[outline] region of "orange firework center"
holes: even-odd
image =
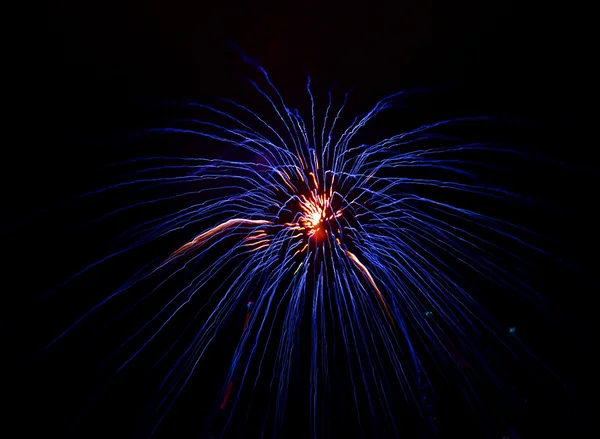
[[[313,171],[304,172],[301,168],[294,167],[293,169],[280,169],[275,172],[281,180],[280,182],[290,190],[285,196],[289,196],[290,192],[297,195],[288,198],[286,202],[285,216],[280,217],[282,221],[281,225],[294,231],[298,231],[308,239],[304,246],[298,253],[302,253],[312,245],[324,241],[330,234],[334,234],[341,229],[337,220],[342,214],[342,207],[336,205],[333,200],[335,196],[333,189],[335,176],[331,177],[331,181],[320,183]]]
[[[310,237],[318,233],[322,228],[322,224],[326,214],[325,215],[326,210],[329,206],[329,200],[323,195],[316,195],[313,192],[311,199],[308,199],[304,196],[300,196],[301,200],[300,204],[302,216],[299,220],[300,226],[305,229],[309,237]]]
[[[305,195],[300,195],[300,206],[301,216],[297,224],[303,229],[309,238],[323,239],[326,235],[326,223],[342,215],[341,209],[334,213],[330,202],[330,198],[325,194],[317,194],[315,190],[308,199]]]

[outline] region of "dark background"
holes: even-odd
[[[544,392],[528,396],[537,401],[537,408],[518,422],[526,438],[562,433],[571,438],[592,430],[588,411],[595,403],[595,369],[590,354],[595,338],[591,334],[596,286],[589,279],[598,259],[594,209],[597,197],[593,159],[597,148],[587,129],[591,121],[592,79],[591,27],[587,11],[527,2],[460,1],[456,2],[421,1],[393,4],[298,2],[263,4],[228,2],[103,2],[95,5],[72,1],[50,3],[43,26],[19,42],[13,87],[20,98],[14,107],[16,136],[6,137],[4,176],[5,235],[11,261],[6,267],[9,284],[21,286],[9,290],[5,331],[10,366],[17,365],[16,415],[22,433],[32,428],[53,436],[71,422],[86,393],[79,390],[94,365],[72,350],[33,366],[28,360],[44,338],[35,334],[52,330],[52,319],[33,319],[45,310],[30,311],[26,301],[67,271],[72,257],[63,257],[62,233],[78,220],[60,212],[61,201],[93,184],[93,169],[119,155],[109,138],[153,123],[147,107],[180,100],[205,101],[220,96],[235,97],[246,92],[239,79],[246,73],[237,54],[226,45],[231,41],[264,66],[285,96],[303,100],[306,74],[324,91],[334,82],[345,88],[355,88],[359,103],[369,106],[386,93],[417,87],[448,92],[421,110],[430,120],[449,113],[493,114],[519,121],[519,134],[543,156],[569,166],[545,175],[543,196],[562,207],[556,219],[543,216],[535,219],[561,243],[555,249],[580,271],[547,274],[544,292],[561,311],[560,330],[531,330],[528,341],[547,357],[576,391],[575,401],[550,398]],[[108,418],[97,430],[118,437],[128,437],[133,407],[149,395],[140,389],[138,397],[115,398]],[[440,433],[441,437],[478,436],[458,420]],[[539,191],[539,175],[534,172],[524,192]],[[196,437],[175,428],[164,437]],[[52,221],[39,220],[49,212],[55,215]]]
[[[323,93],[334,83],[357,92],[355,99],[368,105],[387,93],[414,87],[452,89],[454,94],[444,102],[459,114],[464,112],[501,115],[522,119],[548,136],[542,142],[548,154],[568,154],[571,160],[587,162],[591,146],[581,131],[592,122],[594,63],[590,45],[594,38],[588,12],[578,7],[559,7],[537,2],[479,2],[474,0],[451,3],[431,1],[383,3],[379,5],[326,3],[278,4],[247,2],[104,2],[95,6],[67,1],[50,3],[42,26],[30,32],[30,22],[15,37],[8,52],[17,56],[6,70],[13,82],[6,81],[8,94],[19,99],[10,122],[21,134],[12,138],[8,157],[27,158],[28,175],[46,183],[41,187],[31,184],[26,198],[10,190],[6,195],[17,204],[35,205],[30,197],[39,197],[42,205],[55,191],[54,184],[73,186],[71,178],[58,178],[64,169],[84,172],[103,151],[89,148],[90,140],[103,139],[118,132],[148,125],[147,106],[181,99],[203,101],[216,96],[237,96],[248,92],[238,55],[226,45],[231,41],[266,67],[283,93],[297,101],[304,100],[305,77],[310,74]],[[20,170],[7,168],[7,181],[24,178]],[[435,119],[436,105],[431,105],[431,119]]]

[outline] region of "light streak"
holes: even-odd
[[[77,273],[81,276],[100,264],[176,232],[193,235],[158,265],[148,265],[74,322],[49,343],[50,347],[113,299],[155,279],[154,286],[118,318],[123,318],[149,297],[155,297],[187,273],[192,275],[167,295],[158,311],[123,341],[109,358],[120,358],[118,372],[138,358],[191,303],[206,303],[186,330],[192,340],[179,349],[148,410],[153,421],[147,435],[154,435],[225,325],[244,303],[248,306],[244,328],[218,399],[220,411],[229,410],[225,430],[241,410],[237,403],[244,391],[253,396],[260,387],[271,397],[268,409],[280,427],[291,381],[290,372],[303,318],[310,318],[311,338],[310,392],[311,436],[323,436],[326,400],[329,396],[333,363],[347,365],[346,383],[359,429],[384,429],[390,437],[402,433],[395,414],[403,400],[415,406],[421,415],[428,405],[420,401],[427,383],[422,353],[441,368],[454,367],[460,372],[478,362],[487,370],[472,340],[485,332],[490,340],[501,340],[497,328],[474,298],[463,273],[473,273],[498,288],[530,295],[534,293],[522,275],[523,260],[519,251],[541,252],[532,242],[533,233],[509,222],[454,203],[455,196],[483,198],[499,203],[522,199],[513,193],[481,182],[480,174],[489,174],[497,157],[520,157],[521,151],[503,146],[463,142],[442,131],[459,123],[485,123],[485,118],[443,120],[363,145],[354,139],[375,117],[403,96],[400,92],[379,101],[371,110],[342,129],[347,93],[336,112],[332,91],[321,122],[310,87],[311,120],[307,122],[286,105],[264,69],[258,67],[269,90],[250,82],[273,111],[265,117],[236,102],[226,101],[232,112],[199,104],[189,106],[208,115],[206,119],[187,119],[172,127],[150,130],[151,133],[217,142],[255,158],[250,160],[212,158],[152,157],[127,162],[142,167],[122,181],[85,196],[140,188],[136,196],[142,197],[157,188],[173,191],[173,195],[136,200],[102,217],[122,216],[145,206],[191,200],[186,206],[132,227],[120,235],[121,248]],[[269,373],[264,371],[268,349],[277,351]],[[491,154],[489,163],[476,160],[482,154]],[[168,361],[166,352],[156,363]],[[248,375],[252,365],[259,374]],[[250,314],[248,298],[254,299]]]

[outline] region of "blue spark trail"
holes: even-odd
[[[198,398],[231,399],[206,420],[208,431],[222,418],[222,425],[209,433],[222,438],[239,418],[247,426],[258,412],[264,435],[275,438],[285,427],[290,399],[306,381],[301,405],[307,406],[311,437],[336,437],[331,418],[336,399],[346,395],[342,405],[364,437],[402,437],[404,428],[397,413],[413,409],[434,432],[432,409],[435,392],[425,364],[437,365],[443,375],[459,377],[468,401],[478,401],[470,376],[475,369],[501,386],[476,344],[483,338],[494,340],[517,357],[527,350],[508,338],[479,302],[477,288],[467,280],[476,278],[534,301],[541,300],[528,280],[525,252],[543,254],[538,235],[528,229],[464,201],[485,199],[488,205],[531,204],[533,200],[491,183],[490,175],[503,170],[503,163],[525,157],[520,148],[496,143],[465,142],[444,130],[454,126],[489,123],[488,118],[474,117],[437,121],[366,144],[354,141],[381,114],[407,95],[402,92],[387,96],[343,128],[349,93],[339,100],[330,88],[322,122],[317,115],[319,97],[312,94],[310,77],[306,83],[311,118],[307,124],[298,110],[289,108],[265,70],[256,65],[263,78],[249,83],[271,110],[260,116],[243,103],[222,99],[222,108],[190,102],[186,109],[204,116],[177,119],[172,126],[148,129],[146,135],[211,141],[253,157],[244,161],[219,158],[152,156],[115,163],[111,169],[127,168],[120,181],[80,195],[82,199],[123,194],[129,201],[90,222],[88,226],[159,205],[161,213],[117,233],[111,242],[118,250],[80,270],[66,284],[113,258],[171,236],[186,238],[157,261],[142,269],[82,315],[47,344],[52,347],[112,301],[142,286],[144,291],[98,333],[127,318],[159,296],[161,305],[119,343],[101,365],[119,374],[137,362],[193,306],[192,317],[148,368],[169,367],[145,413],[141,434],[150,437],[157,433],[197,371],[211,361],[209,353],[241,308],[254,304],[232,354],[230,366],[218,378],[224,380],[219,392]],[[295,373],[301,358],[310,363],[304,377]],[[301,325],[308,324],[307,342]]]

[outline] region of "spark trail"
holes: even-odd
[[[534,298],[535,293],[527,282],[523,252],[540,252],[531,231],[485,212],[467,206],[522,202],[524,198],[485,181],[505,162],[522,157],[521,150],[503,145],[463,141],[451,132],[458,126],[486,123],[486,118],[451,119],[434,122],[366,144],[355,141],[380,113],[391,109],[404,93],[388,96],[344,127],[348,94],[337,102],[332,90],[320,117],[308,82],[307,91],[312,115],[307,121],[286,104],[263,68],[256,67],[263,79],[249,84],[270,107],[270,114],[258,114],[238,102],[223,101],[223,109],[201,104],[188,104],[189,109],[207,115],[201,119],[183,118],[171,127],[149,130],[153,136],[181,137],[222,144],[236,160],[221,158],[145,157],[116,165],[135,168],[122,181],[84,195],[90,197],[126,192],[135,200],[103,216],[102,221],[154,205],[183,207],[147,220],[123,232],[114,242],[119,248],[101,260],[105,262],[166,237],[188,235],[187,240],[158,263],[149,264],[69,326],[50,343],[49,348],[113,300],[137,288],[145,292],[117,318],[126,319],[148,300],[160,295],[160,307],[116,348],[107,361],[117,361],[119,374],[161,338],[182,314],[190,320],[152,367],[167,363],[169,368],[149,406],[143,436],[154,436],[195,373],[207,363],[223,329],[247,305],[245,325],[219,392],[213,395],[217,416],[225,419],[215,437],[227,434],[232,425],[260,424],[261,434],[273,438],[283,427],[290,390],[309,410],[311,437],[337,437],[330,421],[337,409],[354,415],[358,432],[366,437],[403,437],[402,412],[416,411],[432,435],[429,394],[436,391],[428,378],[431,367],[463,383],[466,399],[475,405],[478,400],[468,372],[474,364],[501,387],[498,376],[488,366],[477,345],[489,339],[518,356],[516,347],[508,347],[499,328],[478,301],[471,280],[479,278],[498,289]],[[309,363],[305,372],[293,373],[298,355]],[[304,394],[293,381],[307,379]],[[79,272],[81,277],[96,266],[97,262]]]

